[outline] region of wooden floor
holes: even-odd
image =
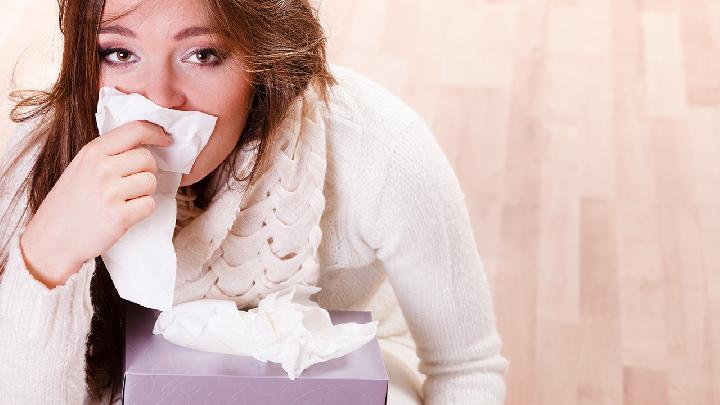
[[[587,405],[606,404],[691,405],[720,404],[720,0],[492,0],[325,0],[320,10],[329,32],[331,62],[348,65],[377,80],[411,104],[430,123],[461,180],[492,289],[505,355],[510,359],[507,404]],[[0,7],[0,75],[4,89],[12,64],[28,44],[47,46],[47,25],[54,23],[54,0],[2,0]],[[44,66],[26,71],[26,80],[38,80],[54,71]],[[4,117],[0,128],[10,128]],[[29,39],[26,32],[40,33]]]

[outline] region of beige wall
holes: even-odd
[[[0,55],[4,55],[0,61],[0,150],[4,150],[4,145],[14,125],[8,117],[11,106],[8,96],[12,87],[11,77],[15,70],[15,88],[45,88],[50,85],[57,74],[57,68],[60,55],[61,38],[57,26],[57,2],[53,0],[1,0],[0,5]]]

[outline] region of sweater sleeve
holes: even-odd
[[[7,247],[7,259],[4,267],[0,269],[0,403],[16,404],[80,404],[85,402],[85,360],[86,340],[93,312],[90,294],[90,283],[95,267],[94,258],[86,261],[79,272],[71,276],[63,285],[50,289],[30,275],[19,245],[19,239],[25,228],[26,222],[15,222],[19,226],[0,245]],[[15,190],[4,189],[0,195],[0,213],[7,213],[11,219],[21,216],[15,214],[23,209],[27,199],[23,198],[14,211],[5,212]],[[11,178],[8,184],[18,184],[17,178]],[[18,166],[27,169],[27,163]],[[26,173],[26,169],[14,173]]]
[[[501,354],[501,339],[497,331],[491,296],[482,263],[478,253],[465,202],[456,175],[430,130],[418,117],[388,146],[383,170],[384,174],[372,219],[366,226],[367,240],[387,274],[416,345],[420,371],[427,376],[423,385],[424,402],[428,405],[471,404],[503,404],[505,396],[505,378],[508,362]]]

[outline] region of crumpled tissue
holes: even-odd
[[[340,357],[357,349],[373,339],[377,332],[378,320],[363,324],[349,323],[333,325],[328,312],[308,297],[319,291],[320,287],[301,285],[292,286],[273,293],[260,300],[258,307],[245,311],[239,311],[234,302],[229,300],[205,299],[178,304],[171,311],[159,313],[152,333],[163,335],[165,339],[175,344],[197,350],[220,353],[251,356],[263,362],[270,361],[279,363],[293,381],[307,368],[314,364]]]
[[[180,184],[182,175],[190,172],[195,160],[208,141],[218,118],[198,111],[183,111],[163,108],[138,93],[126,94],[112,87],[103,87],[100,91],[96,114],[97,127],[101,136],[130,121],[145,120],[161,126],[171,137],[173,142],[168,146],[144,145],[154,156],[159,170],[156,175],[157,187],[153,197],[156,203],[154,211],[151,215],[133,226],[108,250],[101,256],[119,294],[122,298],[149,308],[165,311],[171,309],[174,295],[177,261],[172,240],[177,214],[176,194]]]
[[[163,108],[139,94],[126,94],[109,87],[102,87],[95,117],[101,135],[132,120],[146,120],[161,126],[173,139],[173,143],[166,147],[144,145],[155,157],[159,170],[157,174],[158,186],[153,196],[156,202],[153,214],[130,228],[126,234],[102,256],[119,295],[126,300],[161,311],[154,326],[153,334],[160,334],[171,343],[202,351],[251,356],[263,362],[269,361],[280,363],[290,379],[295,379],[307,368],[314,364],[340,357],[361,347],[376,336],[378,322],[333,324],[328,312],[308,298],[322,289],[316,286],[296,285],[275,292],[261,299],[257,307],[248,311],[240,311],[233,300],[204,299],[173,305],[177,261],[172,240],[176,217],[176,194],[183,173],[189,172],[197,156],[206,144],[215,126],[216,117],[196,111],[181,111]]]

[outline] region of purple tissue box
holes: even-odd
[[[175,345],[152,333],[153,325],[160,312],[125,301],[126,327],[124,367],[123,404],[133,405],[148,404],[189,404],[336,405],[382,405],[387,403],[388,377],[385,369],[377,338],[342,357],[310,366],[296,380],[290,380],[280,365],[272,362],[264,363],[248,356],[229,355],[199,351]],[[349,322],[365,323],[372,321],[370,312],[360,311],[328,311],[334,324]]]

